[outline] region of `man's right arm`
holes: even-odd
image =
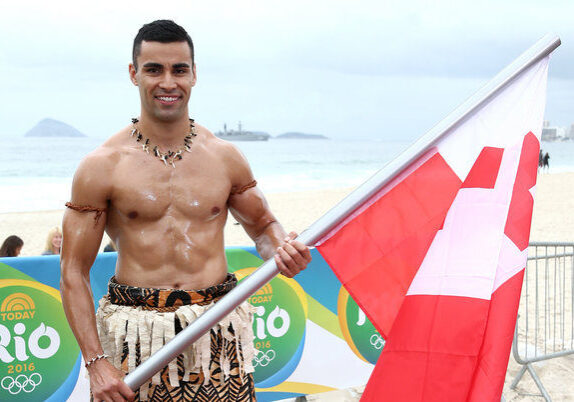
[[[64,309],[70,326],[77,340],[86,362],[103,353],[97,332],[94,306],[89,275],[90,269],[97,255],[105,227],[107,212],[101,213],[69,209],[65,212],[63,224],[63,243],[61,257],[61,292]],[[110,161],[104,156],[96,154],[88,156],[80,165],[73,180],[71,203],[75,206],[86,206],[106,210],[111,192],[110,178],[111,172],[106,167]],[[95,361],[89,368],[90,384],[95,400],[131,400],[134,394],[122,380],[123,374],[117,370],[105,359]]]

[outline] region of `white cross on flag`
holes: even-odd
[[[340,224],[319,242],[318,249],[355,300],[387,341],[363,395],[364,401],[491,401],[500,400],[514,329],[528,246],[546,89],[548,56],[523,72],[495,96],[453,128],[420,158],[399,174],[349,218]]]

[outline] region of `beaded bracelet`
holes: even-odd
[[[88,368],[94,363],[99,360],[106,358],[110,358],[109,357],[108,355],[104,353],[105,354],[97,355],[84,364],[86,368]]]

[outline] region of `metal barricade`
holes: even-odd
[[[532,242],[529,246],[528,260],[525,273],[512,351],[516,362],[522,365],[521,369],[512,382],[511,387],[513,390],[527,370],[531,375],[542,395],[548,401],[552,401],[533,367],[532,363],[568,355],[574,353],[574,243]]]

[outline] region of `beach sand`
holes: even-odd
[[[549,241],[574,242],[574,215],[572,211],[574,204],[574,173],[558,173],[554,174],[539,174],[536,188],[532,230],[530,237],[531,241]],[[267,199],[277,218],[288,231],[302,231],[349,193],[353,189],[333,189],[312,191],[268,194]],[[39,255],[43,251],[47,234],[52,227],[61,225],[64,209],[56,211],[28,212],[0,214],[0,241],[13,233],[19,236],[26,242],[22,251],[22,256]],[[535,364],[536,369],[548,391],[555,401],[574,401],[574,355]],[[509,390],[510,382],[520,367],[511,356],[504,392],[507,401],[539,401],[540,397],[521,395],[527,393],[538,393],[534,383],[527,373],[519,384],[518,391]],[[230,214],[225,230],[226,245],[232,246],[253,244]],[[336,395],[332,394],[324,400],[336,400]],[[105,236],[100,249],[107,244],[108,240]]]

